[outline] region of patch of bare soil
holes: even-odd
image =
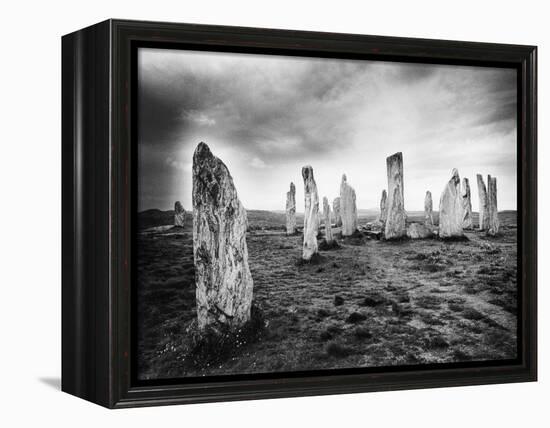
[[[337,239],[340,248],[322,251],[319,263],[299,264],[302,242],[301,235],[287,237],[282,230],[266,227],[265,220],[260,228],[252,227],[247,238],[250,267],[254,281],[254,301],[262,324],[251,341],[246,338],[224,349],[223,359],[193,358],[192,328],[195,317],[195,292],[191,229],[159,228],[140,232],[138,238],[138,372],[141,379],[327,369],[508,359],[516,357],[516,308],[517,236],[515,212],[501,215],[502,235],[493,238],[477,231],[467,231],[468,241],[444,242],[437,239],[391,242],[360,237]]]

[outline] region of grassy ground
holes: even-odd
[[[140,379],[154,378],[356,367],[366,367],[516,358],[516,306],[517,236],[515,212],[501,212],[502,234],[494,239],[476,231],[466,232],[468,240],[460,242],[433,240],[389,242],[363,238],[339,239],[340,249],[321,252],[322,258],[317,264],[299,264],[302,236],[285,236],[275,215],[268,220],[255,211],[248,236],[249,262],[254,282],[254,300],[263,327],[255,340],[226,349],[218,358],[211,360],[192,356],[192,323],[195,318],[195,295],[191,229],[177,230],[168,226],[140,231],[138,239],[138,345]],[[373,219],[364,216],[359,223]]]

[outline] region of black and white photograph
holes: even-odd
[[[507,361],[518,359],[518,77],[516,68],[273,55],[140,47],[137,53],[137,197],[134,228],[137,378],[143,380],[354,369],[444,365]]]

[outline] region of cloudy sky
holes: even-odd
[[[385,157],[399,151],[403,152],[405,204],[407,210],[422,210],[425,191],[431,189],[436,210],[440,195],[455,166],[462,177],[470,178],[473,208],[478,210],[476,173],[497,176],[499,209],[516,209],[516,71],[509,69],[329,59],[155,49],[140,49],[138,56],[138,98],[139,118],[138,141],[138,209],[173,209],[175,200],[181,200],[186,210],[191,209],[192,153],[199,142],[206,141],[214,154],[223,160],[233,176],[240,199],[247,209],[283,210],[290,181],[296,183],[298,211],[303,211],[303,184],[300,167],[312,164],[321,199],[325,195],[331,200],[338,195],[343,172],[356,191],[358,209],[370,209],[378,206],[381,192],[387,185]]]

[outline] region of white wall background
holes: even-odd
[[[0,349],[0,426],[122,426],[126,427],[201,426],[280,427],[284,426],[343,427],[408,427],[547,426],[550,383],[547,361],[550,348],[547,326],[549,322],[548,268],[542,261],[549,258],[549,227],[544,222],[549,216],[549,172],[542,169],[549,160],[549,108],[550,36],[546,1],[391,1],[374,2],[277,0],[273,1],[112,1],[30,1],[4,2],[2,6],[0,82]],[[60,392],[60,204],[60,36],[109,17],[310,30],[539,45],[539,309],[539,382],[535,383],[366,394],[109,411]]]

